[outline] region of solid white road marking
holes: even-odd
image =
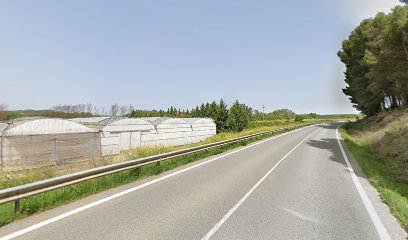
[[[258,187],[277,167],[284,160],[308,138],[320,129],[317,129],[310,134],[306,137],[293,148],[276,163],[259,181],[236,203],[219,222],[201,239],[203,240],[207,240],[211,238],[217,231],[228,219],[245,201]]]
[[[388,233],[377,213],[368,197],[363,188],[358,178],[355,173],[347,156],[340,141],[339,128],[342,125],[339,125],[336,130],[336,137],[342,154],[352,178],[354,184],[365,207],[368,212],[371,219],[376,229],[381,240],[391,240],[391,238]]]
[[[0,240],[9,240],[40,228],[68,217],[88,209],[109,201],[143,188],[171,177],[193,169],[198,167],[212,162],[227,156],[268,141],[290,134],[315,125],[304,127],[264,140],[225,154],[195,165],[181,170],[148,182],[121,192],[99,200],[97,201],[83,206],[72,210],[57,216],[33,225],[24,229],[15,232],[0,238]]]

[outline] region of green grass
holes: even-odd
[[[381,198],[390,208],[392,212],[399,220],[405,229],[408,230],[408,184],[406,180],[402,178],[401,171],[406,171],[407,166],[398,160],[398,156],[384,158],[384,155],[380,153],[377,147],[380,141],[383,145],[388,143],[384,138],[387,134],[383,129],[379,129],[363,131],[358,128],[359,123],[355,124],[348,124],[341,130],[341,134],[348,148],[357,160],[363,171],[372,185],[377,188]],[[407,148],[407,145],[401,145],[398,147]],[[382,131],[383,132],[382,137],[378,137]]]
[[[265,120],[251,121],[249,125],[250,130],[252,128],[256,129],[262,127],[284,127],[289,125],[305,123],[309,123],[324,122],[336,121],[336,119],[331,120],[329,119],[303,119],[302,121],[298,122],[297,122],[293,119],[289,120],[277,119],[273,120]]]
[[[15,216],[14,211],[14,207],[13,203],[9,203],[0,205],[0,227],[21,218],[77,200],[90,195],[141,179],[164,172],[203,158],[218,154],[272,136],[276,134],[269,134],[267,135],[258,137],[250,140],[246,140],[216,148],[184,156],[169,160],[163,161],[159,164],[150,164],[130,170],[119,173],[98,178],[64,188],[41,194],[25,199],[21,200],[21,212]],[[121,161],[148,156],[180,149],[180,147],[157,146],[152,148],[143,148],[130,151],[114,159],[110,161]],[[221,133],[208,139],[200,144],[205,144],[238,137],[258,132],[262,132],[278,128],[280,127],[262,127],[255,129],[251,129],[238,133]],[[16,184],[22,182],[28,182],[36,174],[31,174],[29,180],[15,180],[11,179],[9,185]],[[47,169],[39,171],[46,176],[51,170]]]

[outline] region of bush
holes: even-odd
[[[302,121],[306,118],[302,115],[296,115],[295,118],[295,122],[304,122]]]

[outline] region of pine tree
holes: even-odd
[[[199,113],[200,113],[199,117],[206,117],[206,111],[204,103],[202,103],[200,107],[200,109]]]
[[[355,107],[367,115],[372,115],[384,110],[403,107],[408,104],[408,30],[408,6],[396,6],[390,14],[379,13],[375,18],[364,20],[350,35],[348,39],[343,42],[342,49],[338,54],[341,60],[346,65],[345,80],[348,86],[342,91],[348,96]],[[408,1],[400,1],[406,3]]]
[[[218,108],[216,101],[212,101],[212,102],[209,107],[209,116],[207,117],[213,118],[211,119],[215,120],[217,111],[217,106]]]
[[[248,107],[244,104],[240,104],[238,100],[236,100],[229,110],[228,125],[231,130],[239,132],[246,128],[249,124],[251,116],[252,109]]]
[[[205,114],[204,117],[210,117],[210,103],[207,102],[205,105],[205,111],[204,109]]]
[[[226,104],[223,99],[220,99],[220,101],[218,105],[216,110],[216,114],[214,120],[217,128],[217,132],[221,132],[227,130],[228,126],[228,114],[229,112]]]

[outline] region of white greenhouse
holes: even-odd
[[[212,119],[208,118],[184,118],[184,120],[188,122],[191,126],[192,129],[194,133],[194,137],[193,142],[199,142],[204,140],[216,134],[216,125]]]
[[[94,163],[104,156],[116,155],[131,149],[135,149],[145,146],[165,145],[174,146],[200,142],[216,134],[216,126],[212,119],[206,118],[188,118],[184,119],[176,118],[122,118],[106,117],[78,118],[66,120],[60,119],[36,118],[22,118],[6,123],[0,123],[0,156],[1,170],[6,171],[33,168],[52,165],[61,165],[82,162]]]
[[[148,121],[154,125],[157,131],[157,134],[150,133],[146,133],[142,134],[142,141],[141,139],[142,146],[163,145],[177,146],[186,144],[197,143],[207,138],[216,134],[216,126],[212,119],[206,118],[183,118],[185,119],[177,118],[145,118],[146,121]]]
[[[104,156],[120,154],[121,151],[124,151],[137,148],[141,146],[141,134],[146,133],[151,133],[155,134],[156,130],[154,126],[149,122],[139,118],[122,118],[100,117],[90,118],[71,119],[71,120],[85,125],[89,127],[100,131],[101,143],[101,147],[102,155]]]
[[[110,142],[115,142],[112,138],[119,138],[118,143],[119,141],[119,146],[118,150],[122,151],[139,148],[141,145],[141,135],[148,133],[156,133],[156,130],[153,125],[146,121],[142,119],[134,118],[130,118],[128,119],[122,119],[115,121],[103,128],[103,135],[102,140],[106,140],[105,144],[102,142],[101,141],[102,149],[106,149],[105,145],[106,144]],[[109,149],[113,149],[114,145]]]
[[[0,170],[4,169],[3,168],[2,153],[3,152],[2,143],[3,138],[2,136],[4,131],[7,129],[8,125],[7,123],[0,122]]]
[[[216,127],[212,119],[204,118],[188,118],[184,119],[176,118],[158,117],[154,118],[121,118],[99,117],[93,118],[79,118],[71,120],[85,125],[101,132],[101,150],[103,156],[120,154],[120,152],[145,146],[165,145],[176,146],[199,142],[211,136],[216,134]]]
[[[40,167],[50,165],[61,165],[84,161],[93,161],[100,156],[100,141],[98,132],[80,124],[65,120],[59,119],[35,118],[24,118],[17,119],[9,123],[3,131],[1,135],[0,161],[2,170],[15,170]]]

